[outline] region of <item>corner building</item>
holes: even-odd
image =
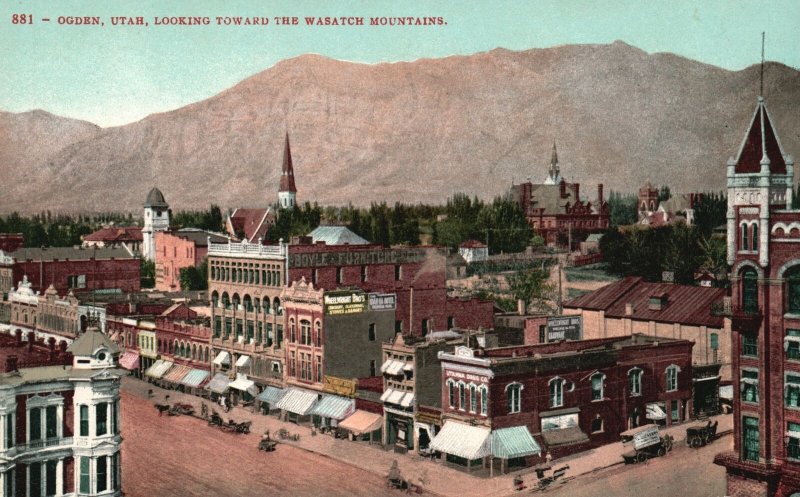
[[[784,153],[763,98],[759,97],[754,114],[737,156],[727,163],[728,206],[727,223],[727,256],[732,268],[732,368],[735,388],[734,393],[734,451],[716,455],[715,462],[726,468],[728,495],[735,497],[789,497],[800,491],[800,210],[792,210],[793,157]]]

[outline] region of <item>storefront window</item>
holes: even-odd
[[[743,452],[742,456],[743,460],[758,461],[759,459],[760,444],[759,437],[759,432],[758,419],[750,417],[743,417],[742,444],[742,448]]]

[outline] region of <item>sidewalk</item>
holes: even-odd
[[[413,453],[397,454],[378,445],[338,439],[322,434],[312,436],[310,427],[280,421],[274,416],[265,416],[240,407],[233,407],[229,413],[225,413],[215,404],[196,396],[163,389],[131,377],[123,377],[123,390],[146,398],[148,389],[154,390],[153,402],[164,402],[165,396],[169,394],[169,403],[186,402],[194,405],[199,413],[201,401],[216,410],[226,420],[230,418],[239,421],[252,420],[251,432],[259,435],[268,429],[274,436],[281,427],[300,435],[300,441],[285,441],[281,442],[340,461],[381,476],[385,476],[394,459],[398,462],[402,475],[413,483],[422,485],[427,493],[447,497],[498,497],[513,495],[513,478],[517,475],[522,475],[528,488],[535,484],[536,477],[532,469],[528,468],[504,475],[487,478],[469,475],[465,472],[449,466],[441,460],[431,461]],[[554,465],[569,464],[568,477],[578,476],[622,463],[622,453],[629,450],[619,442],[553,461]],[[663,431],[675,437],[675,444],[685,444],[685,428],[696,423],[688,422]],[[723,415],[711,419],[719,421],[718,434],[724,434],[732,429],[732,415]]]

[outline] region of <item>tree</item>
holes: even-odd
[[[726,223],[727,215],[727,197],[723,192],[717,193],[705,193],[695,202],[694,209],[694,223],[698,228],[701,234],[706,237],[710,236],[716,227]]]
[[[203,259],[199,267],[192,266],[181,268],[179,276],[182,291],[191,291],[206,290],[208,287],[207,266],[207,259]]]
[[[477,221],[477,231],[488,233],[489,253],[512,253],[524,250],[533,233],[522,210],[517,202],[507,196],[495,198],[491,205],[485,205],[479,213]]]
[[[611,191],[607,201],[609,206],[610,216],[610,222],[612,226],[620,226],[633,224],[637,222],[638,218],[638,213],[637,206],[638,200],[636,195],[630,194],[622,194],[618,192]]]
[[[140,262],[140,284],[142,288],[153,288],[155,285],[155,265],[154,261],[151,261],[141,257]]]
[[[660,203],[664,201],[669,200],[671,197],[671,192],[669,186],[665,185],[660,188],[658,195],[658,202]]]
[[[549,304],[549,300],[553,297],[554,288],[552,284],[548,283],[548,274],[546,270],[533,268],[535,269],[530,269],[520,270],[508,277],[508,281],[509,287],[515,299],[524,301],[530,309],[536,312],[552,312],[553,308]]]

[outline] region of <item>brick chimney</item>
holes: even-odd
[[[49,358],[51,361],[55,358],[56,354],[56,341],[55,337],[49,337],[47,341],[47,342],[49,353]]]
[[[18,359],[16,355],[11,355],[6,358],[5,372],[14,372],[18,370]]]
[[[22,344],[22,331],[18,328],[15,332],[15,346],[19,348]]]
[[[604,185],[601,183],[599,183],[597,189],[598,205],[602,205],[604,201]]]
[[[571,183],[571,188],[573,191],[576,202],[579,200],[579,190],[580,184],[578,183],[573,183],[572,185]]]
[[[28,352],[32,352],[35,341],[35,334],[33,331],[29,331],[26,336],[27,336],[27,348]]]

